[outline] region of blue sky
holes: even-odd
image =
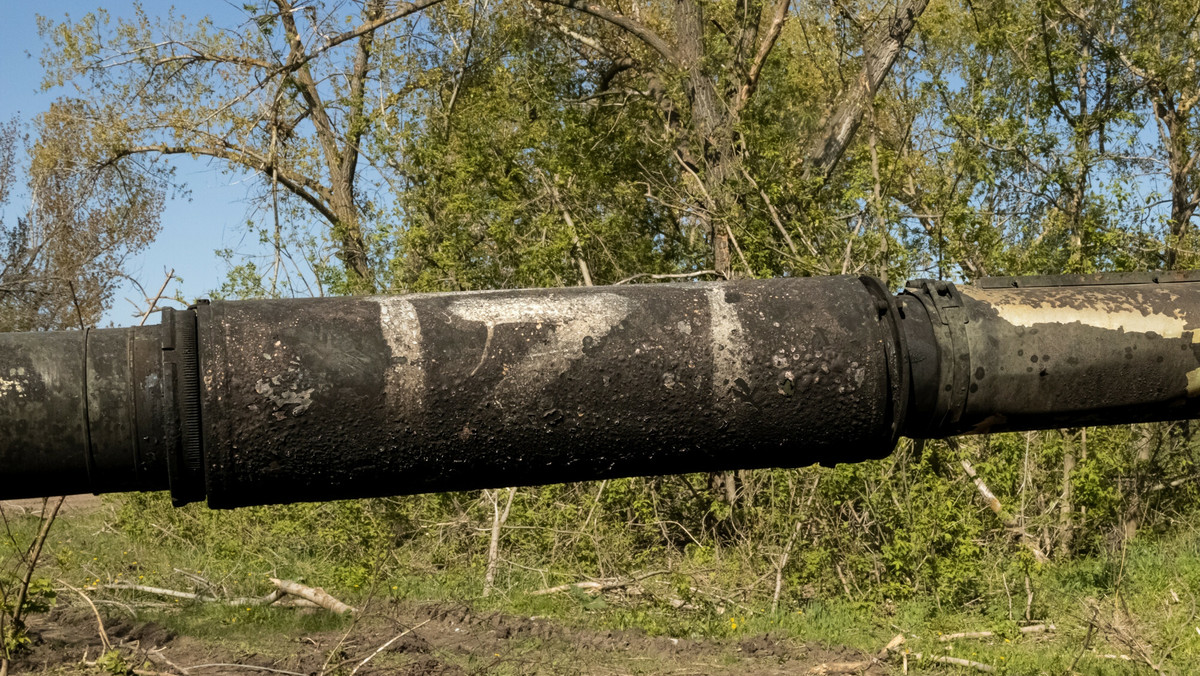
[[[127,272],[153,294],[164,281],[166,271],[173,268],[183,281],[172,286],[169,292],[178,292],[188,299],[203,297],[220,286],[226,271],[225,263],[213,253],[218,248],[242,249],[255,242],[244,242],[247,187],[238,183],[239,177],[222,174],[217,166],[204,161],[184,159],[177,162],[178,176],[190,188],[190,197],[170,201],[162,218],[163,229],[155,243],[129,263]],[[129,15],[134,2],[127,0],[47,0],[40,2],[0,0],[0,122],[18,116],[26,122],[47,108],[57,92],[40,93],[42,43],[36,30],[36,16],[62,18],[65,13],[76,18],[103,5],[114,18]],[[133,309],[126,297],[142,304],[141,295],[131,283],[123,284],[100,326],[137,324]],[[194,9],[211,15],[221,25],[237,25],[244,17],[238,3],[210,2]],[[141,3],[149,13],[165,12],[172,3],[150,0]],[[9,211],[20,205],[9,203]]]

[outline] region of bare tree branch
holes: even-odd
[[[871,105],[875,94],[890,71],[902,48],[928,4],[929,0],[907,0],[868,42],[862,71],[847,91],[842,93],[836,106],[824,120],[820,130],[807,149],[804,173],[805,177],[825,180],[839,162],[861,123],[867,107]]]
[[[680,58],[674,48],[650,28],[638,21],[609,9],[599,4],[580,0],[537,0],[549,4],[553,4],[577,11],[598,18],[618,27],[636,37],[649,47],[658,53],[669,63],[676,66],[680,66]]]

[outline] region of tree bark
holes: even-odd
[[[1070,555],[1074,532],[1072,492],[1072,477],[1076,464],[1076,454],[1073,435],[1069,430],[1061,430],[1064,445],[1062,479],[1060,502],[1060,517],[1061,531],[1059,545],[1059,556],[1065,560]]]
[[[354,65],[350,80],[349,121],[335,166],[331,167],[331,178],[333,186],[334,207],[339,216],[333,231],[341,243],[341,254],[352,292],[370,293],[376,290],[356,202],[355,187],[360,144],[367,125],[362,123],[365,114],[364,99],[367,76],[370,68],[375,32],[369,31],[362,34],[358,39]],[[384,0],[372,0],[366,11],[367,23],[372,25],[383,18],[385,6]]]
[[[493,520],[490,535],[484,585],[482,596],[487,597],[492,593],[499,557],[498,550],[501,530],[508,517],[515,494],[516,488],[508,488],[508,497],[502,511],[499,504],[499,490],[488,491],[488,493],[493,509]]]
[[[1181,138],[1187,133],[1183,127],[1186,120],[1182,120],[1171,92],[1160,92],[1154,104],[1154,112],[1159,124],[1161,139],[1166,149],[1171,185],[1171,204],[1170,233],[1166,248],[1164,264],[1167,270],[1176,269],[1179,265],[1179,254],[1197,208],[1200,204],[1200,179],[1196,175],[1196,165],[1200,152],[1190,152]]]
[[[369,70],[374,31],[363,32],[358,38],[353,69],[349,75],[351,92],[346,130],[339,140],[329,109],[307,64],[311,57],[306,53],[294,16],[294,9],[288,0],[275,0],[289,45],[286,68],[293,71],[295,81],[308,109],[330,182],[329,201],[333,239],[340,244],[338,254],[344,266],[350,291],[368,293],[375,289],[355,197],[355,184],[359,144],[367,126],[363,122],[363,98],[366,76]],[[367,25],[375,25],[383,16],[384,3],[380,0],[372,0],[366,9]]]
[[[293,581],[274,578],[269,578],[270,582],[280,590],[290,595],[305,599],[319,606],[338,614],[345,614],[354,612],[354,608],[342,602],[326,592],[321,588],[315,588],[300,584]]]
[[[805,178],[823,181],[833,172],[856,133],[868,108],[872,105],[875,94],[888,74],[920,17],[927,7],[929,0],[906,0],[880,30],[864,45],[864,63],[862,71],[849,88],[840,95],[832,111],[822,122],[821,130],[808,146],[804,170]]]
[[[709,78],[705,74],[703,61],[705,53],[703,7],[695,0],[676,0],[674,18],[679,65],[687,77],[686,89],[691,111],[691,126],[694,140],[699,146],[701,161],[698,177],[703,186],[705,206],[699,213],[699,219],[711,242],[714,269],[727,279],[732,278],[732,261],[729,236],[725,220],[729,213],[728,183],[735,153],[732,126],[735,121],[721,101]]]

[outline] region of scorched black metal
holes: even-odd
[[[160,327],[0,335],[0,498],[169,488],[178,504],[202,499],[222,507],[559,482],[622,476],[850,462],[885,456],[900,435],[927,438],[967,433],[1190,418],[1200,415],[1200,281],[1197,272],[1077,277],[991,278],[962,288],[943,281],[914,281],[897,297],[870,277],[838,277],[372,297],[202,303],[185,311],[164,311]]]

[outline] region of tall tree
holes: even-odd
[[[925,45],[921,66],[929,83],[917,89],[918,106],[926,111],[900,143],[907,174],[898,197],[929,239],[925,247],[937,259],[939,275],[976,277],[988,274],[1052,273],[1145,268],[1149,215],[1138,201],[1143,158],[1135,154],[1145,119],[1135,91],[1074,24],[1062,21],[1052,2],[1027,2],[974,2],[961,10],[957,24]]]
[[[607,86],[621,73],[643,79],[649,93],[659,104],[665,127],[676,140],[670,147],[683,175],[691,183],[689,211],[701,231],[710,239],[713,267],[727,278],[733,273],[734,225],[740,218],[747,191],[738,187],[744,178],[746,143],[741,132],[742,116],[760,86],[764,72],[787,23],[794,15],[791,0],[777,0],[772,4],[750,1],[709,3],[698,0],[679,0],[669,5],[640,9],[636,3],[628,14],[600,2],[581,0],[536,0],[543,7],[558,6],[591,19],[593,25],[575,30],[546,15],[544,20],[578,42],[581,48],[609,61],[611,75],[601,82]],[[861,17],[874,19],[872,30],[862,30],[858,16],[832,14],[832,20],[860,24],[857,40],[846,50],[859,71],[835,88],[829,107],[811,130],[803,165],[804,174],[823,181],[839,162],[926,5],[928,0],[907,0],[897,6],[888,2],[862,11]]]
[[[97,166],[122,164],[140,155],[211,157],[226,169],[256,174],[264,197],[279,189],[301,201],[325,228],[344,266],[344,292],[368,292],[377,287],[377,272],[371,261],[369,193],[362,164],[382,115],[416,85],[414,79],[380,69],[378,52],[393,50],[405,32],[404,20],[442,0],[403,1],[361,0],[349,17],[343,4],[307,3],[295,6],[288,0],[264,0],[246,6],[246,23],[232,28],[216,27],[210,18],[192,22],[172,14],[154,19],[139,5],[134,19],[113,21],[103,9],[74,21],[40,19],[40,31],[48,43],[43,57],[47,87],[72,82],[87,103],[79,113],[87,125],[80,131],[100,139],[88,161]]]
[[[1169,269],[1179,267],[1182,258],[1192,264],[1198,259],[1194,245],[1187,242],[1200,201],[1200,99],[1200,74],[1197,70],[1197,60],[1200,56],[1200,35],[1197,31],[1200,13],[1194,2],[1168,0],[1160,3],[1136,3],[1112,5],[1106,3],[1080,4],[1065,1],[1056,4],[1062,20],[1077,26],[1088,42],[1111,66],[1112,72],[1145,96],[1151,108],[1154,124],[1160,143],[1155,154],[1165,169],[1170,202],[1163,265]]]
[[[124,275],[124,266],[129,257],[144,248],[157,234],[167,186],[123,166],[94,166],[81,159],[93,152],[95,139],[82,133],[77,122],[81,103],[74,101],[58,102],[35,122],[33,141],[27,145],[21,126],[15,120],[0,127],[0,206],[11,206],[17,196],[27,203],[15,209],[17,218],[0,221],[0,331],[23,331],[77,327],[96,324]],[[28,150],[28,161],[21,160]]]
[[[454,74],[425,96],[419,116],[428,123],[397,128],[392,137],[405,179],[397,219],[405,221],[395,264],[398,285],[419,290],[613,283],[639,273],[682,272],[695,249],[680,231],[674,207],[647,197],[646,175],[665,168],[653,129],[654,103],[631,91],[597,89],[595,81],[604,75],[579,65],[554,34],[528,21],[519,7],[485,8],[481,5],[448,5],[429,16],[433,41],[446,49],[430,67]]]

